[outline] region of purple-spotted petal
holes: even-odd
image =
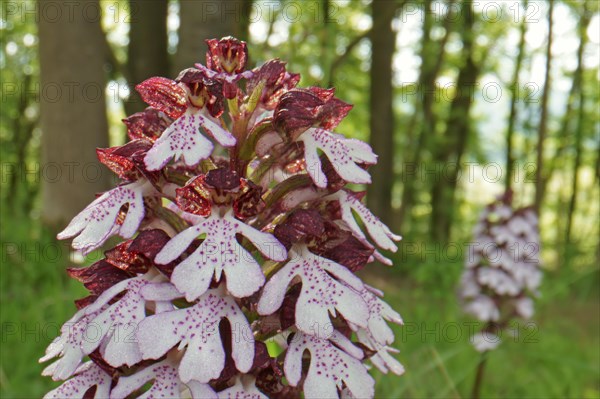
[[[50,344],[46,350],[45,356],[40,359],[41,363],[61,355],[61,358],[45,368],[41,375],[48,376],[52,376],[52,380],[64,380],[72,376],[80,364],[82,359],[85,354],[81,348],[82,341],[84,340],[84,333],[87,326],[93,315],[86,315],[84,308],[75,314],[72,318],[61,327],[61,335]]]
[[[340,206],[342,219],[353,233],[364,243],[368,243],[362,230],[359,226],[354,217],[353,211],[358,214],[371,238],[377,245],[383,249],[394,252],[398,249],[394,241],[399,241],[401,236],[393,234],[388,227],[379,220],[360,200],[350,193],[344,190],[340,190],[325,199],[337,200]],[[375,256],[379,259],[383,258],[384,262],[391,264],[391,262],[385,262],[386,258],[384,258],[375,250]]]
[[[332,326],[329,317],[329,313],[335,315],[337,310],[347,321],[366,328],[369,312],[366,304],[357,292],[363,289],[362,281],[346,268],[328,259],[320,257],[310,252],[306,246],[290,250],[290,261],[269,280],[266,284],[258,304],[258,312],[262,315],[268,315],[274,313],[281,306],[288,286],[296,276],[302,283],[302,290],[298,298],[295,314],[296,326],[302,331],[309,334],[317,334],[322,337],[327,337],[331,334]]]
[[[186,113],[179,118],[164,131],[162,135],[148,152],[144,160],[149,171],[162,169],[173,157],[176,161],[183,156],[186,165],[191,166],[210,156],[213,150],[214,146],[211,141],[199,133],[199,129],[203,120],[197,116],[200,111],[190,108]]]
[[[78,214],[62,232],[57,235],[58,240],[77,236],[72,243],[73,248],[80,250],[85,254],[99,247],[112,235],[117,234],[126,239],[134,235],[145,214],[143,198],[154,191],[153,186],[147,181],[143,179],[136,182],[118,187],[105,193],[94,201]],[[128,206],[124,220],[119,224],[118,218],[121,208],[127,204]]]
[[[201,383],[197,381],[192,380],[186,384],[191,395],[191,399],[218,399],[218,396],[209,384]]]
[[[179,367],[179,374],[182,381],[186,383],[192,380],[205,383],[219,376],[225,365],[225,354],[219,328],[219,324],[222,319],[228,319],[232,327],[231,354],[237,369],[246,373],[252,366],[254,355],[254,338],[247,320],[233,298],[225,295],[222,291],[213,289],[206,292],[194,306],[155,315],[148,317],[141,322],[137,334],[140,349],[144,359],[156,359],[162,356],[175,345],[179,343],[178,349],[186,349]]]
[[[213,121],[208,116],[204,115],[205,111],[190,107],[185,113],[168,127],[148,152],[144,160],[148,170],[158,170],[164,167],[173,157],[176,162],[179,158],[183,158],[186,165],[191,166],[198,164],[201,160],[209,157],[214,149],[214,144],[199,131],[201,130],[207,133],[223,146],[228,147],[235,145],[235,139],[229,132]]]
[[[183,296],[171,283],[165,282],[163,283],[157,283],[147,284],[140,289],[140,293],[143,298],[148,301],[163,302],[168,302],[178,298],[182,298]]]
[[[372,398],[374,394],[374,381],[365,367],[358,358],[337,347],[329,340],[301,333],[297,333],[293,338],[288,348],[284,364],[284,370],[290,385],[297,386],[301,379],[302,373],[302,359],[304,351],[308,350],[311,356],[310,365],[303,385],[304,395],[308,398],[335,398],[339,397],[338,391],[343,389],[344,384],[353,396],[357,398]]]
[[[373,164],[377,163],[377,157],[367,144],[355,139],[348,139],[320,128],[310,128],[297,139],[304,143],[304,148],[306,164],[306,169],[316,185],[321,188],[327,187],[327,179],[323,171],[318,152],[319,149],[327,156],[336,172],[345,180],[352,183],[371,183],[371,178],[369,173],[358,165],[358,163]]]
[[[166,208],[174,213],[190,224],[198,224],[205,218],[188,212],[184,211],[180,208],[176,204],[172,202],[168,202],[165,206]]]
[[[123,376],[119,378],[118,383],[112,390],[111,395],[111,399],[124,399],[133,392],[141,388],[147,383],[152,382],[150,388],[137,398],[141,399],[160,398],[178,398],[182,396],[182,393],[187,387],[180,381],[177,369],[177,363],[167,358],[166,360],[152,365],[130,376]],[[209,385],[197,383],[191,386],[195,389],[190,388],[190,391],[202,391],[203,396],[191,396],[195,399],[217,399],[217,396]]]
[[[369,310],[369,316],[367,328],[374,340],[382,345],[391,344],[394,340],[394,333],[388,325],[386,321],[392,322],[399,325],[403,324],[402,317],[387,304],[387,303],[380,299],[381,294],[380,292],[365,284],[363,289],[358,292],[367,305]]]
[[[236,143],[236,139],[230,132],[225,129],[213,119],[205,115],[201,115],[203,119],[202,128],[220,144],[225,147],[233,147]]]
[[[78,368],[75,376],[61,385],[57,388],[47,393],[43,399],[81,399],[87,391],[92,387],[96,387],[95,393],[93,399],[105,399],[109,397],[112,380],[111,376],[107,374],[104,370],[91,361],[89,361]]]
[[[135,339],[135,333],[139,323],[145,316],[145,300],[141,295],[140,290],[150,282],[142,276],[122,281],[104,292],[96,301],[85,309],[87,315],[95,315],[90,319],[84,334],[87,338],[82,342],[81,347],[85,354],[90,354],[100,346],[103,357],[111,366],[118,367],[124,364],[131,366],[142,360],[141,354]],[[108,304],[111,300],[121,293],[125,293],[114,304]]]
[[[261,253],[271,260],[284,260],[288,254],[285,248],[270,234],[261,232],[234,218],[230,213],[220,217],[216,211],[206,219],[180,233],[167,243],[156,257],[155,262],[159,264],[165,264],[174,260],[184,252],[194,239],[202,234],[206,234],[204,241],[193,253],[175,267],[171,280],[180,292],[184,293],[187,300],[192,301],[205,293],[213,279],[220,281],[223,271],[227,279],[227,289],[233,295],[240,298],[248,296],[257,291],[264,283],[264,276],[261,268],[252,255],[237,242],[236,234],[241,234],[249,239]]]
[[[375,352],[370,358],[372,364],[386,375],[389,370],[396,375],[400,375],[404,373],[404,367],[389,353],[399,353],[399,351],[386,345],[381,344],[374,339],[370,332],[364,329],[357,330],[357,337],[358,341],[370,349]]]

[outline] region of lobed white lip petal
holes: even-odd
[[[45,356],[40,359],[39,362],[44,362],[56,357],[60,356],[60,358],[50,365],[46,367],[42,373],[45,376],[51,376],[53,380],[64,380],[72,376],[79,366],[84,355],[81,346],[84,336],[85,328],[89,322],[89,316],[86,316],[84,310],[79,310],[74,316],[61,327],[61,335],[50,344],[46,350]]]
[[[355,291],[364,288],[361,280],[345,267],[334,262],[311,253],[304,245],[303,247],[292,249],[290,253],[290,261],[269,280],[265,286],[257,308],[260,315],[267,315],[273,313],[282,305],[287,288],[294,278],[298,277],[302,283],[302,290],[299,295],[295,311],[297,328],[308,334],[316,334],[322,337],[329,337],[333,331],[332,325],[329,319],[329,313],[336,315],[337,310],[347,321],[366,328],[368,316],[368,309],[366,304],[359,294]]]
[[[393,234],[387,226],[383,223],[374,215],[370,211],[361,201],[346,190],[341,190],[325,198],[327,200],[333,200],[338,202],[341,208],[342,218],[346,225],[363,244],[372,247],[362,230],[355,219],[354,212],[359,216],[371,238],[380,248],[394,252],[396,252],[398,248],[394,241],[401,241],[401,236]],[[391,264],[390,260],[384,257],[376,250],[373,255],[384,264]]]
[[[306,169],[317,187],[322,188],[327,187],[327,179],[323,171],[317,150],[321,150],[328,158],[336,172],[345,180],[352,183],[363,184],[367,184],[371,182],[371,177],[367,171],[356,164],[363,163],[372,164],[376,163],[377,158],[368,144],[354,139],[347,139],[340,135],[335,134],[324,129],[316,128],[311,128],[301,134],[298,140],[304,142],[304,152],[306,165]]]
[[[145,300],[141,292],[144,287],[150,284],[150,280],[143,275],[120,282],[102,293],[94,303],[85,308],[85,314],[91,316],[84,335],[88,337],[95,337],[95,339],[87,339],[82,341],[81,348],[84,354],[90,354],[99,347],[103,348],[103,357],[112,367],[119,367],[123,365],[131,366],[143,360],[136,341],[132,339],[139,324],[145,317]],[[116,303],[109,304],[120,293],[124,293]]]
[[[399,353],[399,351],[377,341],[370,332],[364,329],[359,329],[357,332],[357,338],[359,342],[375,352],[376,353],[369,358],[373,365],[385,374],[389,371],[397,375],[400,375],[404,373],[404,367],[389,353]]]
[[[47,393],[43,399],[74,399],[81,398],[83,393],[92,387],[96,387],[94,399],[108,398],[110,395],[110,390],[112,381],[112,377],[109,375],[92,361],[89,361],[76,369],[75,376],[65,382],[57,388]]]
[[[197,238],[200,233],[198,228],[195,226],[185,230],[177,235],[166,244],[156,256],[154,260],[156,264],[167,264],[178,258],[189,246],[195,238]]]
[[[146,318],[141,322],[137,335],[140,350],[144,359],[156,359],[161,357],[177,344],[179,350],[186,349],[178,369],[182,382],[187,383],[193,380],[201,383],[205,383],[219,376],[225,365],[225,354],[219,330],[219,322],[223,319],[228,319],[232,328],[232,357],[238,370],[245,373],[251,368],[254,357],[254,337],[246,318],[232,297],[225,294],[223,290],[211,289],[201,296],[194,306],[153,315]]]
[[[136,182],[118,187],[105,193],[94,201],[78,214],[62,232],[57,235],[58,240],[77,236],[72,243],[73,248],[80,250],[85,254],[101,246],[111,236],[117,234],[126,239],[131,238],[135,233],[145,214],[143,197],[155,192],[153,186],[145,178]],[[118,225],[116,221],[121,207],[128,203],[127,213],[122,225]]]
[[[192,166],[198,164],[202,159],[206,159],[212,154],[214,147],[213,143],[200,132],[202,131],[211,136],[220,144],[226,147],[235,146],[236,140],[231,133],[222,127],[210,117],[206,115],[204,110],[188,107],[185,113],[171,124],[163,133],[146,155],[144,160],[147,168],[151,171],[161,169],[172,159],[176,161],[183,157],[185,165]]]
[[[284,361],[284,372],[291,386],[295,386],[299,383],[302,373],[302,356],[305,349],[310,352],[311,358],[308,372],[304,381],[303,389],[306,398],[325,398],[338,397],[338,390],[342,390],[344,384],[353,396],[357,398],[374,398],[374,381],[360,359],[350,354],[345,350],[337,347],[329,339],[324,339],[298,332],[292,339]]]
[[[402,326],[403,321],[399,313],[394,310],[385,302],[380,298],[381,292],[365,284],[363,289],[359,290],[358,292],[367,305],[369,312],[369,316],[367,325],[365,329],[373,340],[381,345],[390,345],[394,340],[394,333],[385,321],[388,321]],[[362,330],[355,326],[351,326],[356,331]]]
[[[145,316],[145,300],[139,292],[151,282],[143,276],[133,278],[121,281],[105,291],[90,305],[78,311],[75,316],[61,327],[61,336],[54,341],[48,348],[44,357],[40,359],[40,363],[60,355],[58,360],[45,369],[44,375],[51,375],[54,380],[63,380],[73,375],[80,364],[83,357],[91,353],[100,347],[104,358],[111,366],[118,367],[125,365],[131,366],[141,360],[141,355],[135,341],[125,337],[131,337],[140,322]],[[115,303],[109,304],[120,293],[124,294]]]
[[[214,146],[211,141],[198,132],[204,121],[199,112],[191,107],[189,107],[186,113],[173,122],[163,133],[146,155],[145,160],[146,167],[150,170],[161,170],[172,158],[176,161],[183,157],[185,164],[191,166],[197,164],[201,160],[209,157],[213,150]]]
[[[149,366],[132,375],[120,377],[117,384],[111,391],[111,399],[123,399],[142,387],[147,383],[152,382],[151,387],[139,398],[179,398],[184,390],[188,388],[193,392],[201,392],[202,396],[191,396],[195,398],[217,399],[217,395],[208,384],[202,384],[195,381],[190,387],[186,387],[179,377],[177,368],[178,363],[168,358],[167,359]]]
[[[229,131],[224,128],[211,117],[200,112],[197,116],[202,119],[201,125],[202,129],[215,139],[219,144],[225,147],[233,147],[236,143],[236,139]]]
[[[192,301],[196,299],[206,292],[213,278],[218,282],[223,272],[226,277],[227,290],[233,295],[240,298],[250,296],[263,286],[265,278],[260,266],[250,253],[237,242],[236,234],[240,234],[248,238],[263,255],[272,260],[281,261],[287,259],[287,250],[273,235],[259,231],[234,218],[230,212],[222,216],[215,211],[212,215],[180,233],[171,239],[156,256],[155,261],[160,264],[166,264],[176,259],[188,248],[192,241],[201,235],[206,233],[206,238],[196,250],[183,261],[176,266],[171,277],[172,282],[179,291],[184,294],[187,300]]]

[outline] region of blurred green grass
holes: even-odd
[[[503,334],[503,344],[489,356],[481,397],[560,398],[600,398],[600,309],[597,289],[588,289],[597,279],[597,272],[579,278],[567,278],[558,273],[546,274],[542,295],[536,306],[535,327],[522,323],[516,338]],[[402,350],[398,357],[407,370],[403,376],[385,375],[373,370],[377,383],[377,398],[469,398],[479,356],[468,343],[469,322],[474,322],[462,314],[455,299],[454,282],[461,268],[461,264],[419,263],[413,259],[400,264],[396,269],[379,267],[363,276],[368,283],[385,291],[387,301],[403,315],[405,327],[393,326],[397,336],[394,346]],[[37,398],[58,384],[40,375],[44,366],[36,361],[43,355],[45,348],[57,334],[59,328],[75,311],[73,299],[84,296],[86,291],[76,282],[68,278],[65,272],[68,247],[56,243],[49,232],[17,215],[4,215],[1,232],[2,246],[0,317],[2,325],[2,343],[0,373],[0,397],[5,398]]]
[[[543,296],[537,304],[533,323],[520,322],[511,327],[517,332],[513,337],[508,332],[502,333],[502,343],[498,349],[489,354],[481,398],[600,398],[600,315],[598,298],[593,296],[582,298],[571,297],[563,298]],[[367,278],[369,283],[383,289],[386,293],[386,300],[402,313],[405,327],[393,327],[396,334],[395,346],[402,351],[398,356],[406,369],[406,373],[399,377],[376,372],[378,398],[466,398],[470,396],[479,356],[468,342],[469,323],[474,322],[462,314],[451,289],[443,299],[438,295],[432,295],[427,288],[419,287],[410,282],[398,283],[390,271],[383,276]],[[560,282],[547,275],[544,286]]]

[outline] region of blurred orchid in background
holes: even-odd
[[[465,312],[472,315],[485,324],[482,329],[469,338],[476,350],[482,354],[477,369],[473,387],[472,398],[479,398],[487,358],[486,353],[495,349],[500,345],[502,332],[507,329],[514,320],[528,320],[534,315],[534,298],[538,296],[542,275],[539,256],[540,242],[538,227],[538,218],[533,207],[514,209],[512,205],[513,193],[509,190],[499,197],[482,211],[473,233],[473,239],[470,244],[459,286],[459,296]]]

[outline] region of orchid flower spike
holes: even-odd
[[[104,249],[104,257],[89,266],[67,270],[90,291],[87,297],[76,300],[78,311],[66,322],[40,361],[52,361],[42,373],[63,383],[44,397],[49,398],[296,398],[375,397],[375,380],[369,373],[371,365],[385,373],[403,374],[404,369],[395,357],[394,334],[388,323],[402,324],[401,316],[383,301],[383,292],[365,284],[355,273],[376,260],[392,265],[382,252],[396,252],[399,238],[362,203],[362,193],[351,191],[346,184],[370,184],[369,166],[378,161],[369,144],[334,132],[352,106],[335,97],[334,89],[296,88],[301,76],[287,71],[284,61],[272,60],[249,70],[247,44],[230,37],[209,40],[205,65],[197,64],[181,72],[175,80],[154,76],[135,87],[149,108],[124,120],[131,141],[121,146],[97,150],[98,158],[122,180],[116,188],[101,194],[75,217],[58,238],[73,238],[72,247],[86,254]],[[505,291],[512,288],[489,273],[479,279]],[[514,220],[509,229],[531,233],[525,223]],[[113,248],[103,248],[114,235],[122,238]],[[494,233],[510,240],[505,229]],[[524,275],[523,285],[533,283]]]

